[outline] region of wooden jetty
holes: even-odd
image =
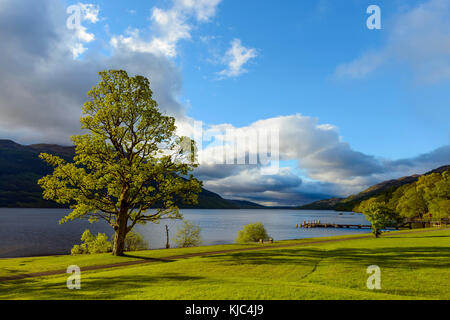
[[[301,224],[297,224],[295,228],[347,228],[356,229],[371,228],[371,225],[353,224],[345,224],[327,223],[323,223],[319,220],[314,220],[310,221],[305,221]],[[443,227],[443,226],[447,227],[450,223],[449,219],[446,218],[438,220],[412,219],[407,219],[402,222],[404,223],[399,224],[398,227],[388,227],[385,229],[392,229],[397,230],[400,228],[408,227],[411,229],[413,224],[421,224],[424,229],[426,226],[433,227]]]
[[[297,228],[350,228],[354,229],[371,228],[371,225],[351,224],[345,224],[327,223],[323,223],[319,221],[321,220],[314,220],[312,221],[305,221],[301,224],[297,224]]]

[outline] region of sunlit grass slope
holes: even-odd
[[[67,275],[59,275],[0,282],[0,299],[7,299],[450,299],[450,230],[441,230],[427,233],[393,233],[378,239],[372,238],[323,243],[283,248],[273,248],[254,251],[234,252],[169,261],[154,262],[146,264],[82,272],[81,290],[69,290],[66,286]],[[95,265],[142,259],[146,257],[167,257],[181,254],[242,248],[237,245],[185,249],[159,250],[135,253],[134,257],[119,258],[106,255],[79,257],[52,257],[9,259],[0,261],[0,271],[4,275],[65,268],[70,264]],[[369,290],[366,285],[368,275],[365,270],[371,265],[378,265],[381,269],[381,290]]]

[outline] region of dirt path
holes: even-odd
[[[356,237],[341,238],[337,239],[321,240],[290,244],[269,246],[265,247],[253,247],[238,249],[234,249],[196,253],[177,255],[161,258],[142,258],[142,260],[117,263],[93,266],[82,267],[80,271],[88,271],[121,267],[138,265],[159,262],[167,262],[194,257],[208,256],[220,254],[233,253],[249,251],[267,250],[271,249],[304,246],[316,244],[354,240],[369,238],[373,237],[372,234]],[[29,278],[66,274],[66,270],[52,270],[54,271],[49,271],[21,274],[10,276],[0,277],[0,282],[3,281],[17,280]],[[441,229],[432,229],[416,231],[405,232],[397,234],[387,234],[384,236],[399,236],[405,234],[418,233],[422,233],[438,231],[450,230],[450,228],[445,228]]]

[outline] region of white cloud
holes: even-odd
[[[384,30],[387,34],[386,44],[382,48],[365,53],[353,61],[339,65],[336,70],[336,76],[340,77],[359,78],[365,77],[382,66],[388,64],[396,64],[400,66],[406,66],[411,70],[418,81],[429,83],[445,80],[450,80],[450,2],[446,0],[429,0],[429,1],[398,15]]]
[[[331,183],[353,181],[355,177],[363,177],[384,172],[382,164],[374,157],[355,151],[345,142],[341,140],[337,128],[329,124],[320,124],[317,118],[296,114],[296,115],[277,117],[257,121],[246,127],[236,128],[229,124],[211,126],[207,131],[217,132],[234,129],[236,137],[250,137],[250,143],[257,144],[256,135],[250,133],[271,130],[279,132],[279,153],[281,161],[296,160],[299,167],[306,171],[309,177],[313,179]],[[221,148],[217,144],[204,148],[202,158],[210,161],[205,162],[216,163],[221,160],[221,153],[216,151]],[[238,154],[243,155],[249,150],[248,145],[241,142],[238,146]],[[230,147],[225,144],[225,151]],[[252,151],[258,152],[254,149]]]
[[[78,6],[80,6],[82,14],[82,17],[84,21],[90,21],[90,22],[95,24],[99,21],[99,17],[100,9],[98,5],[90,4],[78,3]]]
[[[450,146],[441,148],[416,158],[393,161],[393,160],[379,158],[353,150],[350,145],[341,139],[337,128],[330,124],[320,124],[318,119],[298,114],[289,116],[276,117],[258,121],[246,126],[237,128],[228,123],[206,127],[203,136],[214,136],[214,133],[223,135],[228,130],[235,130],[235,135],[240,138],[236,146],[231,147],[227,143],[223,144],[220,136],[220,143],[204,144],[198,157],[203,160],[194,174],[204,181],[206,188],[231,198],[245,198],[260,202],[269,201],[280,204],[310,202],[328,195],[346,196],[358,192],[378,182],[416,173],[423,173],[431,169],[447,164],[450,158]],[[296,167],[281,167],[279,172],[270,175],[264,174],[259,165],[241,164],[242,165],[224,164],[223,153],[237,151],[238,158],[250,158],[251,153],[257,152],[256,148],[250,148],[243,140],[248,137],[253,137],[250,132],[260,132],[264,130],[279,130],[279,153],[281,162],[288,161],[296,163]],[[183,135],[192,135],[195,128],[187,122],[178,123]],[[300,178],[295,170],[303,172]],[[257,140],[248,140],[255,145]]]
[[[95,40],[95,34],[87,32],[87,28],[81,24],[85,21],[95,24],[99,21],[99,15],[100,9],[98,5],[82,3],[78,3],[74,6],[77,6],[80,14],[80,21],[72,26],[73,30],[73,44],[71,49],[74,59],[76,59],[87,50],[83,43],[89,43]],[[73,11],[70,13],[74,13]]]
[[[234,39],[231,43],[231,47],[227,51],[223,59],[223,61],[228,67],[217,74],[222,78],[231,77],[236,77],[248,71],[243,67],[248,61],[258,56],[256,49],[252,48],[247,48],[242,45],[240,39]]]
[[[336,72],[336,76],[340,78],[346,78],[344,77],[355,78],[360,79],[365,77],[369,74],[374,71],[388,60],[389,56],[384,52],[377,52],[369,52],[363,55],[359,58],[349,63],[342,64],[337,67]]]
[[[76,58],[83,54],[83,53],[87,51],[87,48],[82,45],[84,44],[80,43],[76,43],[72,46],[71,50],[74,57],[75,58]]]
[[[177,56],[177,45],[180,40],[186,40],[191,38],[191,33],[193,26],[192,20],[202,23],[207,22],[216,14],[217,7],[222,0],[174,0],[171,7],[166,10],[156,7],[153,8],[150,18],[151,22],[151,29],[155,34],[148,39],[144,39],[140,34],[140,30],[127,31],[125,35],[113,36],[110,43],[117,49],[123,49],[135,52],[151,53],[162,56],[173,57]]]

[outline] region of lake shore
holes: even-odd
[[[236,210],[222,209],[184,209],[180,211],[185,219],[193,222],[201,227],[202,245],[221,245],[234,243],[237,233],[246,224],[257,222],[262,222],[268,231],[270,236],[276,240],[283,240],[366,233],[371,230],[344,229],[340,230],[322,229],[297,229],[296,225],[305,221],[318,220],[336,223],[368,224],[364,216],[350,213],[342,213],[331,211],[310,210],[306,211],[293,210],[241,209]],[[85,220],[76,220],[62,225],[57,222],[71,211],[67,209],[42,209],[0,208],[0,258],[15,257],[38,256],[68,254],[73,245],[80,243],[81,234],[88,228],[93,234],[104,233],[111,237],[113,233],[112,228],[102,221],[92,224]],[[159,225],[151,224],[136,226],[136,231],[141,234],[152,249],[164,248],[166,236],[165,231],[165,224],[169,227],[170,239],[174,235],[182,221],[178,220],[163,220]]]

